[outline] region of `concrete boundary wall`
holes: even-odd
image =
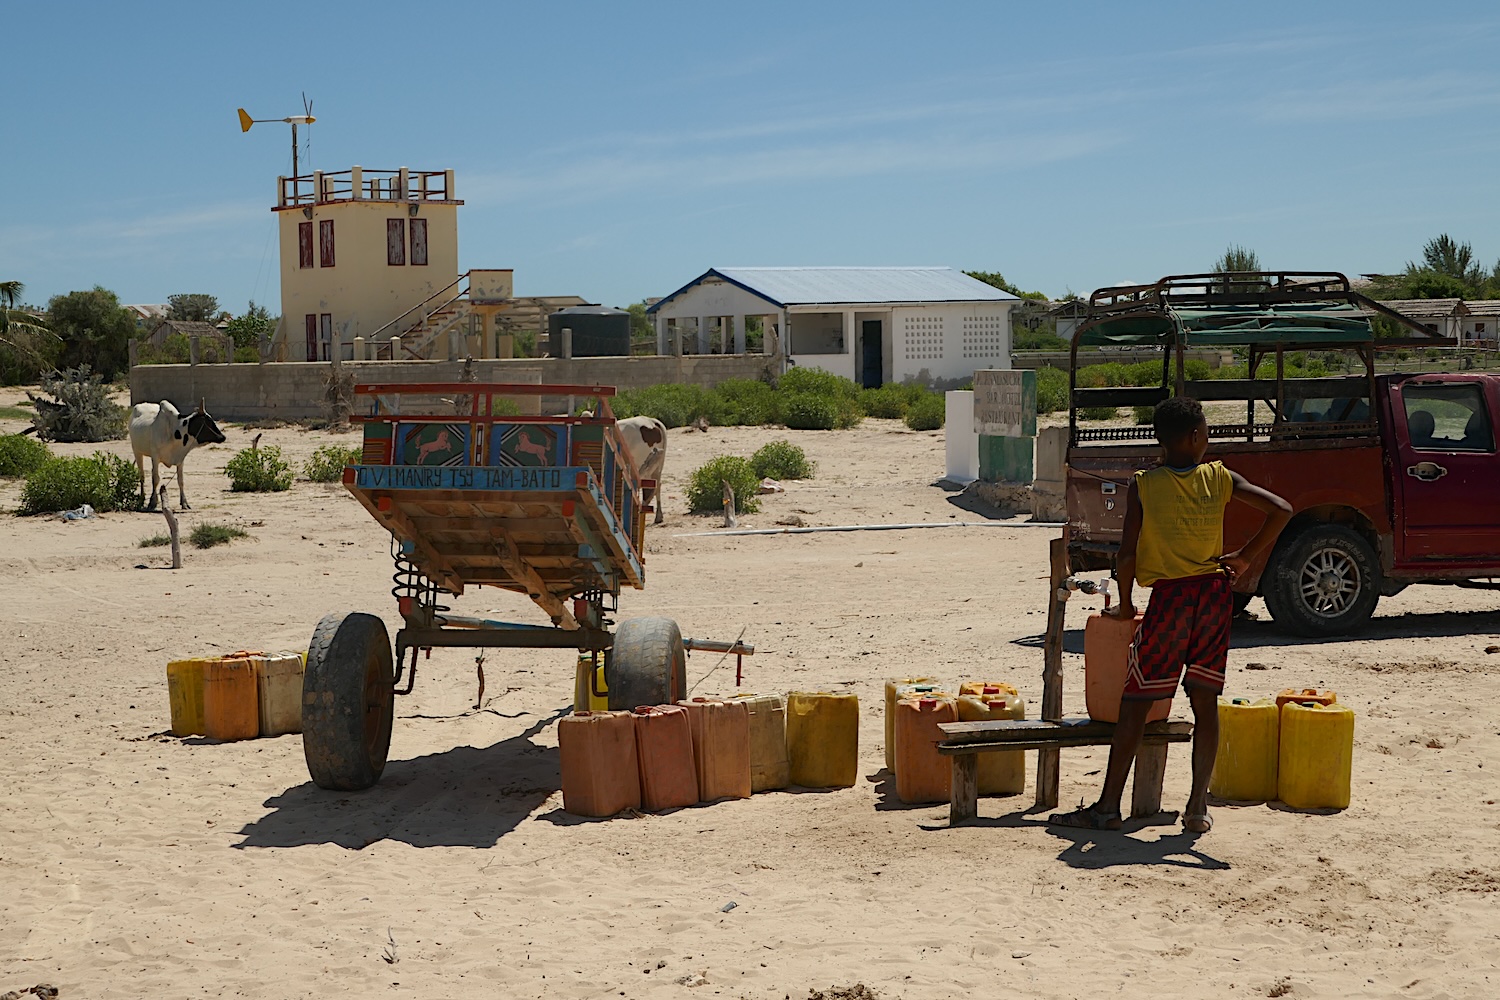
[[[329,362],[287,362],[259,364],[142,365],[130,369],[131,403],[170,400],[181,409],[195,406],[201,397],[216,418],[232,421],[317,419],[323,415],[321,404]],[[478,382],[611,385],[619,389],[636,389],[663,383],[695,384],[710,388],[730,378],[761,379],[778,363],[776,358],[758,355],[664,356],[603,358],[474,360]],[[463,361],[383,361],[342,363],[359,383],[459,382]]]

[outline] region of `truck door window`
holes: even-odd
[[[1417,450],[1448,452],[1494,452],[1493,434],[1481,386],[1474,383],[1451,383],[1447,384],[1408,384],[1402,391],[1411,446]]]

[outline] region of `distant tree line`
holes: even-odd
[[[44,310],[19,305],[25,287],[20,281],[0,281],[0,384],[32,384],[47,372],[87,365],[106,380],[114,380],[128,371],[130,342],[148,337],[154,324],[139,325],[136,316],[122,305],[115,293],[100,286],[51,297]],[[225,330],[234,342],[236,360],[259,360],[257,346],[261,335],[273,333],[278,319],[251,300],[245,313],[235,318],[219,309],[217,297],[202,293],[169,295],[167,319],[225,323]],[[186,337],[183,344],[172,346],[168,360],[187,361]]]

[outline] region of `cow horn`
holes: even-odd
[[[198,408],[198,412],[205,412],[206,408],[206,397],[200,397],[200,402]]]

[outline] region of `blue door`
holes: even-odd
[[[882,383],[883,374],[882,329],[882,322],[878,320],[865,320],[861,325],[862,359],[862,372],[861,385],[866,388],[878,388]]]

